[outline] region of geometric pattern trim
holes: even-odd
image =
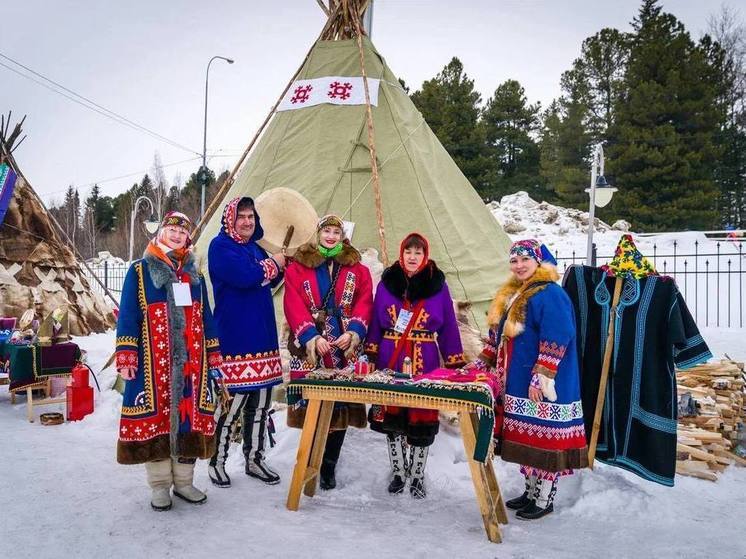
[[[521,398],[506,394],[505,398],[504,409],[505,413],[510,414],[539,419],[545,421],[551,421],[564,422],[583,418],[582,403],[578,401],[567,404],[560,404],[548,402],[535,402],[526,398]]]

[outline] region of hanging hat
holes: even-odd
[[[556,260],[547,247],[535,239],[525,239],[523,240],[515,241],[511,246],[509,253],[509,257],[518,256],[527,256],[533,259],[540,264],[544,263],[556,266],[557,264]]]
[[[414,275],[422,271],[430,262],[429,257],[430,251],[428,239],[423,235],[416,232],[411,232],[401,241],[399,252],[399,266],[409,275]],[[404,251],[414,238],[418,240],[424,245],[423,252],[424,250],[424,257],[419,267],[412,273],[407,272],[404,263]]]

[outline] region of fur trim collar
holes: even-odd
[[[306,243],[298,248],[293,258],[300,264],[311,269],[315,269],[324,263],[326,259],[319,253],[316,243]],[[342,266],[353,266],[361,261],[361,255],[354,247],[345,241],[342,251],[333,259]]]
[[[430,261],[424,269],[411,277],[407,277],[399,262],[396,262],[383,272],[381,279],[388,291],[400,300],[406,298],[410,301],[417,301],[428,298],[440,292],[445,284],[445,274],[436,266],[434,262]]]
[[[173,283],[177,281],[176,273],[174,269],[158,258],[150,253],[146,253],[143,260],[147,261],[150,278],[155,287],[159,289],[163,287],[168,283]],[[194,255],[190,252],[186,257],[182,269],[189,277],[189,283],[197,286],[200,282],[199,274],[196,268],[196,261]]]
[[[496,330],[507,311],[507,316],[503,330],[502,335],[512,339],[524,331],[525,326],[526,308],[528,301],[532,296],[546,288],[547,284],[558,280],[559,276],[555,266],[543,262],[536,270],[529,283],[524,284],[512,276],[497,292],[490,307],[488,315],[488,325]]]

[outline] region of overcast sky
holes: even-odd
[[[207,163],[218,172],[233,165],[322,28],[324,16],[314,0],[148,0],[107,1],[99,0],[3,0],[0,52],[78,93],[190,149],[185,151],[109,120],[0,66],[0,112],[13,111],[14,117],[29,115],[23,128],[28,137],[15,153],[22,170],[45,202],[60,201],[68,184],[76,185],[85,197],[97,181],[105,194],[114,195],[126,189],[152,167],[154,155],[158,151],[169,181],[179,172],[185,181],[198,167],[202,144],[204,74],[207,61],[216,54],[236,59],[235,65],[217,61],[211,65],[207,152],[219,153]],[[634,0],[375,0],[372,39],[394,73],[414,89],[441,70],[452,56],[459,56],[485,101],[502,81],[515,78],[525,87],[530,102],[540,101],[544,108],[559,92],[559,77],[578,55],[582,40],[607,26],[627,30],[641,3]],[[696,39],[706,30],[708,16],[720,10],[718,1],[666,0],[663,8],[675,14]],[[725,4],[740,11],[742,21],[746,16],[746,0],[725,0]],[[0,64],[13,65],[0,56]]]

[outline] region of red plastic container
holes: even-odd
[[[73,421],[80,420],[94,411],[94,405],[93,388],[89,386],[76,386],[73,384],[66,387],[67,413],[67,421]]]

